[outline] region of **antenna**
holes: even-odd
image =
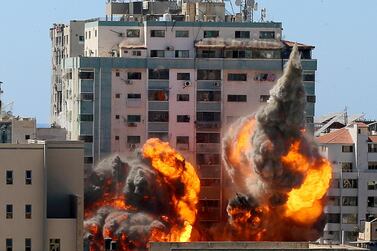
[[[348,123],[348,110],[347,112],[348,108],[349,107],[345,106],[344,113],[344,122],[347,127]]]
[[[3,82],[1,80],[0,82],[0,114],[2,114],[2,107],[3,109],[2,104],[2,98],[1,97],[3,92],[2,87]]]

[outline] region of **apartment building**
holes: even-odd
[[[63,79],[67,77],[66,75],[62,74],[61,67],[62,60],[66,58],[72,57],[76,57],[82,55],[84,44],[84,27],[85,21],[81,21],[73,20],[68,25],[62,24],[54,24],[52,28],[50,28],[51,50],[51,64],[52,68],[51,83],[51,121],[55,122],[57,118],[57,115],[61,112],[63,99]]]
[[[357,240],[358,232],[362,232],[365,221],[369,221],[377,217],[377,135],[373,128],[374,122],[371,127],[361,122],[357,122],[343,128],[332,131],[317,138],[320,147],[321,153],[331,161],[333,168],[333,178],[332,185],[328,193],[328,203],[325,209],[327,223],[325,229],[323,240],[331,242],[348,242]]]
[[[34,141],[29,144],[0,144],[0,210],[0,250],[13,251],[25,250],[30,251],[79,251],[83,249],[83,231],[82,227],[83,217],[83,146],[81,142],[55,141]]]
[[[196,166],[201,179],[201,202],[200,219],[209,223],[219,221],[227,202],[222,202],[221,188],[223,175],[220,156],[222,135],[229,124],[238,118],[256,111],[259,106],[264,104],[269,98],[269,91],[281,75],[294,43],[282,40],[282,24],[274,22],[242,22],[224,15],[224,10],[219,2],[212,10],[219,15],[207,15],[203,17],[192,17],[196,12],[186,6],[186,12],[177,14],[166,13],[159,16],[149,14],[138,16],[124,14],[119,21],[115,21],[109,9],[108,21],[97,20],[85,23],[83,56],[66,58],[61,63],[61,74],[68,77],[62,79],[63,100],[61,110],[53,119],[55,123],[67,129],[67,138],[84,141],[84,161],[89,166],[113,152],[130,153],[143,144],[149,137],[157,137],[167,141]],[[317,68],[317,62],[312,56],[313,46],[298,44],[302,53],[303,75],[308,102],[306,113],[308,129],[312,131],[315,100],[315,72]],[[199,4],[193,9],[205,8]],[[116,14],[122,13],[117,6]]]

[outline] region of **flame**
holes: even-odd
[[[332,176],[332,170],[329,161],[323,158],[311,160],[299,152],[300,142],[297,141],[292,144],[287,155],[282,157],[282,162],[286,165],[304,174],[304,180],[300,187],[292,189],[288,194],[288,199],[286,203],[286,208],[285,215],[289,217],[297,222],[305,224],[312,224],[318,219],[323,212],[324,205],[323,200],[329,187]]]
[[[184,186],[184,195],[179,197],[174,196],[172,200],[176,212],[181,221],[184,222],[183,226],[174,226],[169,233],[169,237],[166,236],[158,238],[167,239],[170,241],[182,242],[189,241],[191,236],[192,226],[196,220],[197,209],[196,207],[199,201],[200,181],[193,166],[188,162],[185,161],[184,157],[177,152],[167,143],[155,138],[151,138],[145,143],[142,149],[143,157],[150,160],[153,168],[162,175],[167,183],[175,183],[178,179]],[[154,238],[158,235],[155,233]]]

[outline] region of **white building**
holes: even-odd
[[[333,166],[333,179],[332,186],[328,194],[328,203],[325,210],[327,218],[327,222],[323,239],[326,241],[338,242],[345,241],[343,242],[355,241],[360,230],[366,220],[377,217],[377,136],[374,131],[370,131],[366,124],[359,122],[331,132],[317,138],[322,154],[330,160]]]
[[[83,249],[82,235],[83,219],[83,146],[81,142],[38,141],[30,144],[0,144],[0,210],[0,250],[13,251],[79,251]]]
[[[61,88],[61,100],[53,98],[52,106],[54,111],[53,123],[67,129],[67,139],[84,141],[84,161],[89,167],[94,163],[114,152],[130,153],[143,144],[149,137],[157,137],[169,142],[197,167],[201,180],[200,219],[209,224],[221,220],[227,202],[223,203],[222,194],[223,176],[220,156],[222,135],[229,124],[238,118],[256,111],[269,97],[269,91],[280,76],[293,46],[292,42],[282,40],[283,32],[282,24],[277,22],[243,22],[235,17],[224,14],[224,3],[219,2],[187,5],[183,6],[181,13],[162,13],[173,1],[155,2],[144,2],[152,13],[142,15],[139,7],[141,2],[109,3],[106,16],[112,21],[91,20],[86,22],[83,31],[85,41],[81,55],[62,59],[60,64]],[[303,78],[308,102],[306,112],[308,127],[312,131],[315,101],[315,72],[317,68],[317,62],[312,56],[313,46],[298,44],[302,54]],[[114,21],[114,15],[120,16],[122,21]],[[202,14],[207,9],[206,15]]]

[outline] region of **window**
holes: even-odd
[[[27,219],[31,219],[32,217],[32,205],[28,204],[26,204],[25,207],[25,218]]]
[[[93,36],[97,37],[97,30],[95,30],[95,35]]]
[[[181,150],[188,150],[189,148],[189,136],[177,136],[176,139],[176,143],[177,147]]]
[[[169,92],[164,90],[149,90],[148,93],[148,100],[151,101],[168,101],[169,97]]]
[[[271,82],[275,81],[276,77],[276,75],[275,74],[265,73],[258,73],[257,75],[256,73],[254,80],[257,81],[267,81]]]
[[[30,135],[26,134],[28,135],[25,135],[25,140],[29,140],[30,139]]]
[[[221,162],[220,154],[197,154],[197,164],[202,165],[219,165]]]
[[[221,70],[198,70],[197,72],[197,76],[198,80],[221,80]]]
[[[305,120],[307,124],[311,124],[314,123],[314,118],[312,117],[306,117]]]
[[[349,189],[358,188],[358,180],[356,179],[344,179],[343,182],[343,188]]]
[[[80,114],[80,121],[93,121],[93,115],[91,114]]]
[[[377,162],[368,162],[368,170],[377,170]]]
[[[235,38],[250,38],[250,31],[235,31]]]
[[[119,140],[119,136],[116,135],[114,138],[117,142]]]
[[[189,37],[189,31],[187,30],[177,30],[175,34],[176,37]]]
[[[6,207],[6,219],[12,219],[13,217],[13,205],[11,204],[7,204]]]
[[[326,222],[329,223],[340,223],[340,214],[336,214],[330,213],[328,214],[326,214]]]
[[[238,50],[225,50],[225,55],[224,53],[225,58],[252,58],[252,51],[248,49],[244,50],[240,49]]]
[[[213,102],[211,101],[217,102],[221,101],[221,92],[219,91],[198,91],[197,94],[197,101],[208,102]]]
[[[341,162],[342,172],[352,172],[352,162],[343,162],[342,164]]]
[[[281,54],[280,51],[276,50],[254,50],[252,54],[252,57],[256,59],[277,59],[281,58]]]
[[[25,173],[25,184],[27,185],[31,185],[32,183],[32,171],[30,170],[26,170]]]
[[[368,183],[368,190],[377,190],[377,181],[368,181],[367,185]]]
[[[177,80],[190,80],[190,73],[177,73]]]
[[[60,246],[60,239],[50,239],[49,242],[49,251],[61,251]]]
[[[175,53],[175,57],[178,58],[189,58],[189,50],[176,50]]]
[[[367,202],[367,206],[370,207],[377,207],[377,197],[368,197]]]
[[[357,214],[343,214],[342,217],[342,223],[345,224],[357,224]]]
[[[163,30],[151,30],[151,37],[165,37],[165,31]]]
[[[13,249],[13,240],[9,238],[7,238],[6,241],[6,251],[12,251]]]
[[[150,57],[165,57],[165,51],[163,50],[151,50],[150,53]]]
[[[373,153],[377,152],[377,144],[368,144],[368,152],[375,152]]]
[[[189,94],[177,94],[177,101],[189,101]]]
[[[267,102],[269,100],[270,96],[271,95],[260,95],[260,102]]]
[[[327,201],[327,205],[334,206],[339,206],[340,204],[340,198],[336,196],[329,196]]]
[[[190,116],[188,115],[177,115],[177,122],[180,123],[186,123],[190,122]]]
[[[127,99],[141,99],[141,94],[139,93],[131,93],[127,94]]]
[[[220,117],[221,119],[220,112],[197,112],[197,121],[202,122],[220,122]]]
[[[79,40],[80,42],[84,42],[84,36],[79,36]]]
[[[307,102],[310,103],[315,103],[316,101],[316,96],[312,95],[307,95]]]
[[[138,29],[127,29],[126,34],[127,37],[140,37],[140,30]]]
[[[139,50],[135,51],[132,51],[132,55],[135,56],[141,56],[141,51],[137,51]]]
[[[6,184],[8,185],[12,185],[13,183],[13,171],[11,170],[7,170],[6,173]]]
[[[138,80],[142,79],[142,73],[140,72],[128,72],[127,75],[128,79],[131,80]]]
[[[130,144],[139,144],[141,140],[140,141],[140,136],[127,136],[127,143]]]
[[[148,121],[151,122],[169,122],[169,112],[165,111],[149,111],[148,114]]]
[[[247,74],[242,73],[242,74],[233,73],[229,73],[228,76],[228,81],[247,81]]]
[[[121,93],[116,93],[115,96],[115,98],[119,99],[121,95],[119,94]]]
[[[149,79],[167,79],[168,81],[169,77],[169,69],[149,69]]]
[[[214,49],[210,50],[205,50],[199,49],[197,52],[197,57],[200,58],[220,58],[221,56],[221,51],[219,50]]]
[[[353,152],[353,146],[342,146],[342,152]]]
[[[342,205],[345,206],[357,206],[358,204],[358,199],[357,197],[349,196],[345,196],[343,197],[342,198]]]
[[[92,164],[93,162],[93,157],[84,157],[84,163],[87,164]]]
[[[304,73],[303,76],[303,81],[315,81],[315,74],[313,73]]]
[[[196,143],[220,143],[220,134],[218,133],[197,133],[196,136]]]
[[[32,248],[31,242],[31,238],[25,238],[25,251],[31,251],[31,246]]]
[[[227,97],[227,101],[230,102],[247,102],[247,96],[245,95],[228,95]]]
[[[120,115],[115,115],[115,119],[118,119],[116,120],[120,119]]]
[[[81,93],[80,95],[80,99],[83,101],[92,101],[94,100],[94,96],[93,93]]]
[[[80,135],[79,138],[79,140],[86,142],[84,143],[89,143],[93,142],[93,136],[91,135]]]
[[[211,31],[204,31],[203,36],[205,38],[212,38],[219,37],[219,31],[213,30]]]
[[[118,71],[116,71],[115,74],[116,77],[120,77],[120,72]]]
[[[260,39],[275,39],[275,32],[273,31],[260,31],[259,36]]]
[[[90,80],[94,79],[94,72],[92,71],[88,72],[83,71],[79,72],[79,78],[82,79],[92,79]]]
[[[140,122],[141,120],[141,116],[139,115],[127,115],[127,122],[130,123]]]

